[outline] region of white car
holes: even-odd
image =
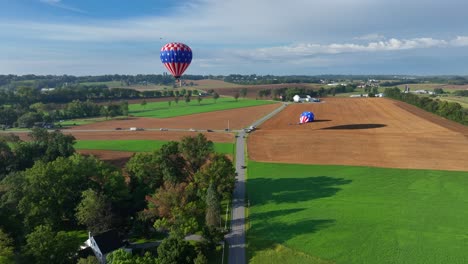
[[[168,129],[166,128],[160,128],[160,131],[168,131]]]
[[[189,131],[193,132],[197,131],[195,129],[191,128],[190,127]]]

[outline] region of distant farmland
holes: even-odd
[[[221,97],[215,102],[213,98],[209,97],[202,97],[202,100],[199,105],[196,97],[192,97],[190,103],[185,102],[182,96],[177,104],[173,100],[170,107],[168,102],[150,102],[145,105],[137,104],[129,104],[129,113],[134,116],[143,117],[165,118],[209,112],[232,109],[271,104],[277,102],[260,100],[240,99],[237,102],[234,98],[226,97]]]

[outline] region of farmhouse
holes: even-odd
[[[115,230],[110,230],[103,233],[97,235],[91,236],[91,233],[89,233],[89,238],[85,242],[85,246],[82,247],[82,250],[87,250],[91,249],[96,257],[100,263],[105,264],[106,262],[106,255],[116,250],[125,246],[125,243],[121,239],[117,231]]]

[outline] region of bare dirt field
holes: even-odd
[[[248,139],[248,150],[250,158],[257,161],[311,164],[355,165],[400,168],[455,170],[468,171],[468,127],[444,119],[407,104],[383,98],[326,98],[323,103],[301,104],[292,104],[276,116],[265,123],[256,131],[251,134]],[[297,125],[300,113],[304,111],[312,111],[316,116],[317,121],[301,125]]]
[[[94,130],[113,129],[118,128],[127,129],[131,127],[135,127],[149,129],[169,128],[178,129],[187,129],[191,128],[199,130],[213,129],[216,130],[224,129],[228,127],[228,120],[230,129],[241,129],[250,125],[257,120],[279,107],[279,104],[270,104],[268,105],[258,106],[204,113],[196,114],[171,118],[160,119],[154,118],[141,118],[131,117],[125,120],[113,120],[78,126],[68,129],[68,131],[79,130]]]
[[[169,140],[179,141],[182,137],[189,136],[194,136],[201,132],[177,131],[111,131],[63,131],[64,135],[68,133],[73,135],[77,140],[166,140],[171,141]],[[203,132],[204,135],[210,140],[214,142],[223,142],[230,143],[234,142],[234,135],[231,133],[215,133]]]

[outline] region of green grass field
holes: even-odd
[[[209,112],[232,109],[277,103],[272,101],[255,100],[245,99],[239,99],[236,103],[235,99],[228,97],[219,98],[216,103],[212,97],[204,97],[199,105],[196,98],[192,97],[192,101],[187,105],[182,97],[181,97],[177,105],[173,100],[170,108],[168,102],[150,102],[143,106],[140,104],[129,104],[129,114],[134,116],[145,117],[166,118],[186,115]]]
[[[468,188],[468,172],[390,169],[363,167],[278,164],[250,162],[248,166],[249,177],[247,184],[250,205],[249,212],[250,227],[247,234],[249,263],[341,263],[346,264],[359,263],[468,263]]]
[[[159,149],[163,145],[170,141],[152,140],[77,140],[74,146],[76,150],[77,149],[108,150],[120,151],[139,152],[150,152]],[[234,151],[234,143],[214,143],[214,148],[216,152],[220,153],[233,155]]]
[[[468,97],[460,97],[452,96],[449,96],[445,97],[438,97],[438,99],[450,102],[454,102],[459,103],[462,107],[467,108],[468,108]]]

